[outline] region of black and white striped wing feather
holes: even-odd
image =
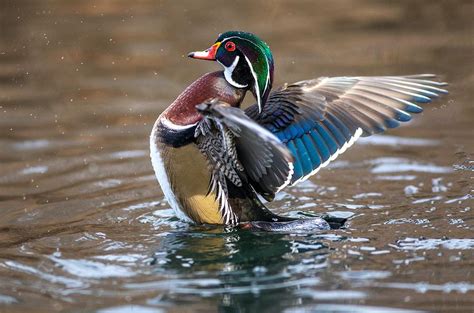
[[[292,156],[283,143],[273,134],[250,119],[241,109],[232,107],[222,102],[213,101],[198,105],[197,108],[204,117],[197,127],[195,132],[196,142],[200,150],[207,158],[212,174],[212,180],[210,184],[210,191],[214,191],[218,197],[224,219],[233,222],[230,205],[222,203],[228,202],[228,183],[240,187],[244,184],[250,184],[259,194],[272,196],[279,187],[290,182],[289,178],[292,176]]]

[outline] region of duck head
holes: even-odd
[[[268,97],[272,86],[274,65],[273,57],[269,47],[265,42],[253,34],[239,31],[231,31],[220,34],[216,41],[211,47],[204,51],[191,52],[188,56],[197,59],[216,61],[224,67],[224,75],[227,82],[237,88],[251,90],[255,97],[260,111],[261,111]]]

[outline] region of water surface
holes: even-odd
[[[92,312],[111,313],[134,312],[342,312],[471,311],[474,305],[474,280],[473,121],[473,9],[471,1],[405,1],[385,3],[367,0],[330,2],[240,1],[234,3],[153,1],[123,2],[95,1],[2,1],[0,8],[0,312]],[[450,83],[450,95],[431,105],[411,123],[386,135],[364,139],[309,181],[280,193],[271,207],[277,213],[300,217],[325,212],[351,217],[345,229],[318,234],[267,234],[217,227],[191,226],[176,220],[156,183],[148,155],[148,136],[155,119],[183,89],[204,72],[220,69],[217,64],[186,59],[188,51],[207,48],[220,32],[234,28],[255,32],[265,39],[273,49],[276,62],[276,85],[319,76],[352,75],[390,75],[435,72]]]

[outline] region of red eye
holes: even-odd
[[[230,41],[228,41],[227,43],[226,41],[225,48],[226,50],[230,52],[234,51],[236,50],[236,46],[235,43],[234,43]]]

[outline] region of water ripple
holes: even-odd
[[[450,250],[470,250],[474,249],[474,239],[427,239],[409,238],[405,238],[405,239],[398,241],[395,247],[402,250],[433,250],[437,249],[442,248]]]

